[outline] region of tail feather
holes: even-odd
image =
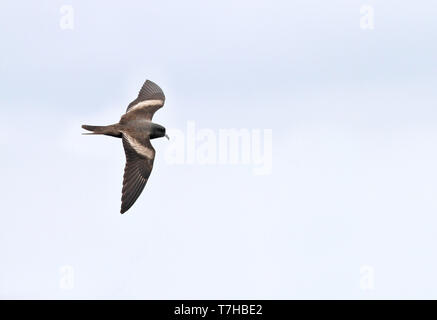
[[[92,134],[104,134],[106,127],[107,126],[98,126],[86,125],[82,125],[82,128],[93,132]]]
[[[102,134],[121,138],[122,136],[121,132],[118,130],[116,125],[100,126],[86,125],[82,125],[82,128],[92,132],[93,133],[83,133],[86,134]]]

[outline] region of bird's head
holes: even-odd
[[[165,127],[158,124],[153,123],[151,128],[150,139],[153,139],[163,137],[165,136],[168,140],[169,139],[168,134],[167,136]]]

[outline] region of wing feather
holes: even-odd
[[[126,114],[122,117],[121,122],[125,118],[130,118],[143,117],[149,120],[152,120],[154,113],[164,105],[165,100],[165,96],[161,88],[156,84],[150,80],[146,80],[141,89],[136,99],[127,106]]]
[[[155,155],[155,151],[149,140],[142,146],[147,149],[149,152],[139,154],[131,144],[132,142],[139,143],[134,138],[124,133],[122,139],[126,157],[126,162],[123,179],[122,199],[121,212],[122,213],[126,212],[136,201],[142,192],[146,184],[152,170]]]

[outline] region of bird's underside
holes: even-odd
[[[92,134],[103,134],[121,138],[125,152],[126,162],[123,179],[121,213],[125,212],[133,205],[140,195],[146,184],[152,170],[155,156],[155,151],[150,141],[151,138],[164,136],[166,129],[151,122],[155,112],[164,105],[165,97],[160,87],[151,81],[147,80],[141,89],[138,96],[134,101],[130,103],[125,114],[121,118],[118,124],[107,126],[92,126],[84,125],[83,128],[92,131]],[[155,130],[159,131],[157,136]],[[161,135],[162,128],[164,130]]]

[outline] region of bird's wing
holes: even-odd
[[[152,170],[155,155],[155,151],[148,138],[145,144],[141,143],[133,136],[123,133],[122,139],[126,157],[126,162],[123,179],[122,197],[121,212],[122,214],[128,210],[135,202],[143,190]]]
[[[165,96],[163,92],[159,86],[150,80],[146,80],[141,89],[136,99],[128,105],[126,113],[122,118],[127,117],[135,117],[135,118],[139,116],[148,120],[152,120],[152,118],[155,112],[164,105],[165,100]]]

